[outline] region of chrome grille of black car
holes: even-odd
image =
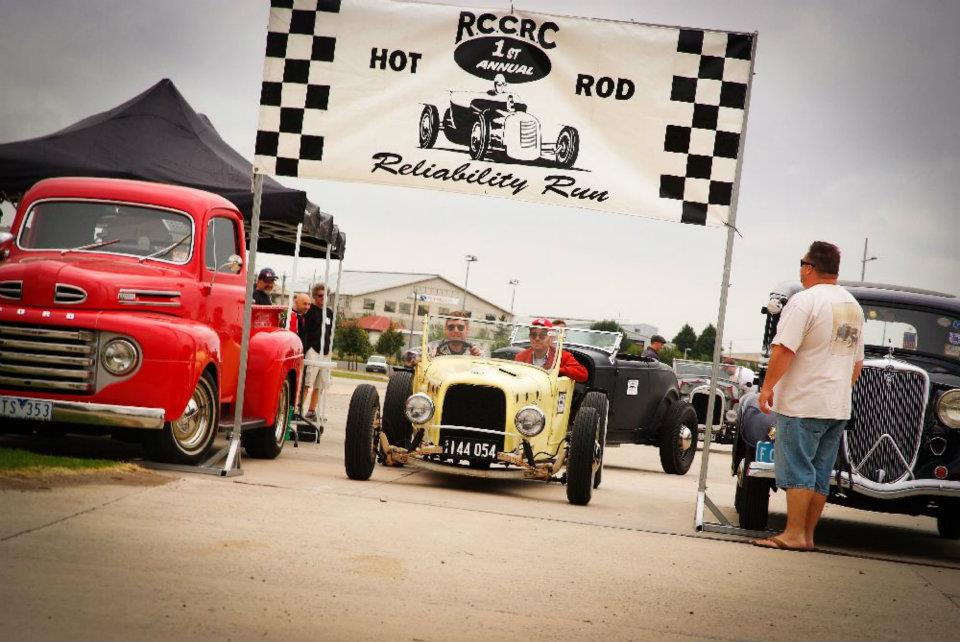
[[[22,297],[22,281],[16,280],[17,281],[9,280],[7,281],[0,282],[0,299],[13,300],[20,300]]]
[[[485,429],[499,431],[505,431],[506,399],[502,390],[488,386],[464,385],[452,385],[444,395],[441,424]],[[503,450],[505,436],[462,430],[443,428],[440,437],[442,442],[444,437],[454,437],[486,442],[496,442],[498,451]]]
[[[86,291],[76,286],[58,283],[55,287],[55,294],[54,299],[55,303],[64,304],[78,304],[84,302],[87,297]]]
[[[893,483],[911,476],[921,442],[924,415],[929,384],[927,374],[906,364],[883,360],[882,365],[865,365],[853,392],[852,422],[848,430],[845,443],[846,453],[855,473],[878,483]]]
[[[7,389],[84,393],[93,393],[95,388],[96,372],[97,335],[96,331],[26,325],[0,324],[0,387]]]
[[[521,147],[535,147],[537,143],[537,123],[532,120],[522,120],[520,123],[520,141]]]

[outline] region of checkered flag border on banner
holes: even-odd
[[[720,220],[727,220],[732,199],[749,80],[753,35],[680,29],[678,35],[677,52],[695,58],[696,75],[672,77],[671,101],[690,104],[690,121],[668,125],[665,130],[664,147],[672,172],[660,176],[660,197],[680,201],[681,207],[680,220],[684,223],[705,225],[709,213]]]
[[[265,66],[260,101],[260,114],[255,147],[256,165],[269,175],[299,176],[304,165],[323,161],[324,137],[306,132],[318,131],[317,125],[329,102],[330,86],[326,81],[328,66],[335,60],[336,38],[322,34],[319,29],[322,13],[339,13],[341,0],[271,0],[271,11],[267,37]]]

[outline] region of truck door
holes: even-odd
[[[205,235],[205,266],[203,277],[209,288],[201,313],[203,321],[207,322],[220,338],[222,361],[221,368],[221,399],[225,401],[232,400],[236,393],[238,379],[244,296],[244,284],[245,265],[237,275],[227,266],[230,256],[235,254],[241,256],[241,225],[234,217],[215,214],[208,222]]]

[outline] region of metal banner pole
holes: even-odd
[[[418,304],[417,291],[414,287],[413,294],[413,301],[411,305],[411,321],[409,333],[408,350],[412,348],[414,325],[415,326],[416,313]]]
[[[253,183],[253,205],[250,232],[250,248],[247,258],[247,274],[245,290],[238,385],[234,408],[234,419],[229,449],[221,475],[226,475],[232,470],[240,467],[240,459],[239,450],[241,442],[241,434],[251,326],[252,298],[255,280],[254,276],[259,235],[259,226],[262,194],[263,176],[258,170],[254,168]]]
[[[334,298],[332,314],[332,319],[330,335],[330,349],[325,351],[323,357],[324,361],[329,362],[331,361],[332,348],[336,325],[337,315],[337,309],[341,275],[342,275],[342,258],[338,263],[336,287]],[[318,416],[325,420],[326,399],[329,386],[325,385],[321,393],[319,404],[319,408],[320,412]],[[330,382],[332,385],[332,373],[333,365],[330,366],[331,374]],[[329,295],[329,285],[326,290]]]
[[[291,288],[288,300],[286,320],[286,329],[290,330],[291,324],[293,303],[296,291],[296,284],[298,268],[298,264],[301,241],[302,230],[303,224],[299,223],[297,229],[293,268],[291,280]]]
[[[727,530],[744,532],[731,526],[723,514],[706,495],[710,449],[714,424],[715,399],[729,288],[734,236],[737,231],[736,224],[740,181],[744,151],[756,53],[758,34],[754,31],[753,36],[750,72],[743,123],[738,156],[729,218],[727,222],[727,233],[717,325],[705,426],[695,512],[695,527],[697,531],[705,530],[704,509],[708,508],[721,523],[714,528],[708,530]]]

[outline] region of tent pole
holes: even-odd
[[[325,361],[331,362],[332,349],[336,326],[339,297],[339,293],[342,271],[342,257],[338,262],[336,288],[334,296],[332,315],[333,315],[331,327],[330,340],[330,348],[323,356]],[[329,386],[325,386],[321,392],[320,404],[319,406],[320,410],[319,417],[325,417],[326,403],[327,395]],[[330,366],[331,374],[331,384],[332,382],[332,373],[333,365],[332,362]],[[329,286],[326,291],[329,292]]]
[[[747,124],[754,72],[758,34],[754,31],[753,36],[749,78],[743,124],[739,147],[729,219],[726,224],[727,233],[717,325],[705,426],[695,512],[695,530],[736,531],[742,535],[747,532],[732,527],[718,508],[706,495],[710,448],[712,441],[713,421],[720,357],[725,326],[725,322],[733,249],[734,236],[737,232],[736,225],[740,181],[747,129]],[[704,508],[709,509],[716,518],[720,520],[720,524],[704,524]]]
[[[234,420],[229,448],[221,475],[226,476],[230,471],[240,468],[240,454],[241,434],[250,337],[255,265],[259,236],[259,228],[262,193],[263,176],[255,167],[253,178],[253,205],[250,229],[250,250],[247,257],[245,296],[244,301],[238,387],[234,407]]]
[[[297,229],[293,267],[291,279],[291,288],[287,306],[286,327],[289,330],[291,326],[293,302],[295,296],[298,271],[298,265],[301,242],[303,224],[299,223]]]

